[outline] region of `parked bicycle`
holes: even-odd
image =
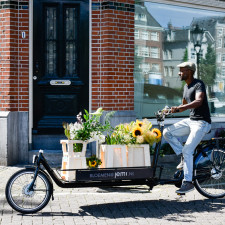
[[[74,172],[74,181],[67,181],[62,179],[49,165],[45,158],[42,150],[40,150],[38,155],[34,156],[33,162],[34,166],[29,166],[17,172],[10,177],[7,183],[5,191],[7,201],[12,208],[19,212],[25,214],[38,212],[46,206],[51,198],[54,200],[53,194],[53,184],[52,179],[60,188],[99,187],[133,185],[145,185],[149,186],[150,190],[155,186],[161,184],[173,184],[180,188],[183,177],[183,171],[181,170],[176,171],[172,179],[161,179],[161,177],[163,166],[158,166],[158,160],[161,143],[161,141],[156,144],[151,167],[125,168],[104,168],[92,170],[90,169],[83,169],[69,170]],[[224,175],[225,163],[225,148],[224,144],[225,139],[221,138],[215,138],[201,143],[196,149],[194,155],[194,160],[193,181],[195,186],[199,193],[208,198],[221,198],[225,196],[225,179]],[[156,118],[158,123],[159,129],[163,132],[165,117],[170,114],[170,110],[164,110],[156,112]],[[156,170],[159,169],[159,176],[156,175]]]

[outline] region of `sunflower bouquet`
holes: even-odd
[[[137,120],[132,122],[128,124],[120,124],[116,126],[111,136],[107,135],[106,140],[106,144],[127,144],[125,145],[134,144],[148,144],[152,146],[155,143],[159,142],[161,138],[161,133],[159,129],[155,128],[152,129],[152,124],[146,119],[142,120],[144,121]]]
[[[99,159],[94,155],[86,159],[87,163],[87,165],[90,169],[95,168],[96,168],[100,165],[102,164],[101,160]]]

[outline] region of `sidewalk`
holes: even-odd
[[[74,224],[83,225],[93,224],[102,225],[126,225],[169,224],[174,225],[179,224],[213,225],[224,224],[225,218],[225,199],[209,200],[199,194],[196,190],[183,197],[178,197],[175,193],[176,187],[172,185],[156,186],[150,193],[147,186],[107,188],[91,188],[61,189],[54,184],[55,191],[54,193],[55,201],[50,200],[49,204],[40,212],[32,215],[22,215],[11,209],[5,199],[4,190],[7,181],[14,172],[22,168],[18,166],[16,167],[0,167],[0,174],[1,178],[0,189],[0,225],[39,225],[43,224],[50,225],[70,225]],[[162,176],[171,175],[174,168],[173,169],[170,163]]]

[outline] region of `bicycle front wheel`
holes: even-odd
[[[222,149],[214,149],[206,152],[206,155],[204,155],[200,154],[195,163],[194,176],[194,183],[196,188],[199,192],[199,193],[208,198],[221,198],[225,196],[225,151]]]
[[[6,198],[10,206],[17,211],[23,213],[23,214],[34,213],[44,208],[48,203],[51,197],[53,189],[52,185],[47,177],[43,172],[39,171],[38,175],[32,190],[28,188],[30,184],[33,180],[35,169],[23,169],[12,175],[7,184],[5,190]]]

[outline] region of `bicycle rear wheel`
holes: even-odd
[[[225,150],[221,149],[213,149],[206,151],[206,155],[203,156],[202,153],[198,156],[195,162],[194,177],[194,183],[196,188],[199,192],[199,193],[208,198],[221,198],[225,196]]]
[[[34,185],[33,190],[29,190],[28,188],[30,184],[33,180],[35,169],[23,169],[12,175],[7,184],[5,190],[6,198],[10,206],[17,211],[23,213],[23,214],[34,213],[44,208],[48,203],[51,197],[53,189],[52,185],[47,176],[43,172],[39,171],[37,178]]]

